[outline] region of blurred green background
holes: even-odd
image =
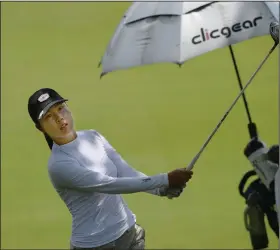
[[[239,88],[228,48],[217,50],[186,62],[182,68],[169,64],[147,66],[108,74],[101,81],[99,77],[101,70],[96,67],[116,27],[130,3],[42,3],[6,3],[1,3],[1,32],[2,46],[1,50],[2,112],[2,194],[2,221],[2,248],[27,249],[68,248],[71,229],[71,218],[65,206],[56,194],[49,181],[47,173],[47,161],[50,153],[44,138],[35,128],[28,115],[27,102],[30,95],[42,86],[54,88],[70,100],[69,104],[74,114],[77,129],[96,129],[102,133],[133,167],[151,175],[187,165],[200,148],[239,92]],[[243,220],[244,200],[238,195],[237,186],[241,177],[251,166],[243,155],[243,148],[248,141],[247,118],[241,98],[197,162],[193,180],[180,198],[172,201],[143,193],[125,196],[127,202],[137,216],[138,221],[146,230],[146,247],[150,249],[159,248],[232,248],[251,248],[249,236],[244,227]],[[257,123],[261,137],[270,145],[278,142],[278,50],[269,59],[246,92],[253,119]],[[273,44],[269,36],[250,40],[234,46],[242,78],[245,83],[255,70]],[[276,238],[269,228],[270,248],[277,248]]]

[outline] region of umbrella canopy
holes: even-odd
[[[175,63],[180,65],[190,59],[211,51],[241,42],[252,38],[269,34],[269,24],[274,21],[279,21],[279,2],[137,2],[132,4],[123,17],[114,34],[100,63],[102,70],[101,76],[113,71],[125,69],[143,65],[158,63]]]

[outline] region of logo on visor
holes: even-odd
[[[46,94],[42,94],[38,99],[39,102],[43,102],[49,98],[50,97],[48,93],[44,93]]]

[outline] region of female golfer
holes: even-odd
[[[71,112],[66,104],[67,99],[62,98],[54,89],[45,88],[37,91],[29,98],[28,107],[29,114],[36,126],[44,135],[51,150],[51,155],[48,162],[49,177],[53,186],[69,210],[72,216],[72,222],[71,249],[145,249],[145,233],[143,228],[136,224],[136,218],[127,205],[120,194],[126,194],[140,192],[147,192],[159,196],[178,197],[187,183],[192,178],[192,172],[184,169],[178,169],[168,173],[151,176],[147,176],[130,167],[101,134],[94,130],[75,131]]]

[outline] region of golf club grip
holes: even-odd
[[[254,123],[249,123],[248,126],[248,128],[251,140],[252,138],[256,138],[258,137],[256,124]]]
[[[230,107],[226,112],[223,117],[220,121],[216,127],[207,139],[197,154],[186,168],[188,170],[192,170],[196,162],[199,158],[202,153],[212,138],[221,125],[237,102],[239,98],[243,95],[244,92],[263,65],[266,61],[277,46],[278,44],[276,41],[275,43],[266,56],[260,64],[254,73],[250,78],[247,83],[234,101]]]

